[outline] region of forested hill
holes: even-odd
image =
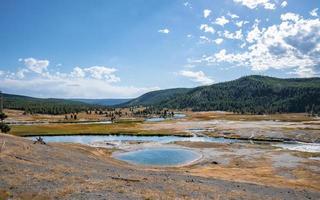
[[[148,93],[123,105],[131,106],[134,105],[148,105],[163,108],[185,109],[190,108],[195,111],[204,111],[215,110],[230,111],[242,113],[254,113],[259,114],[266,113],[289,112],[301,112],[320,113],[320,78],[305,78],[283,79],[264,76],[255,76],[243,77],[233,81],[225,82],[191,89],[165,90]],[[150,96],[153,97],[161,94],[161,101],[154,101],[153,98],[145,98]]]
[[[48,98],[50,99],[38,98],[9,94],[3,94],[4,100],[4,108],[20,110],[23,110],[27,113],[53,114],[55,115],[58,114],[76,113],[82,111],[101,109],[105,109],[105,106],[94,105],[76,101],[70,100],[58,99]]]
[[[144,105],[142,106],[149,105],[153,105],[162,103],[180,95],[184,95],[191,89],[181,88],[175,88],[177,89],[173,89],[161,90],[149,92],[139,97],[122,104],[118,105],[121,106],[127,106]]]

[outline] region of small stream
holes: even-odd
[[[108,143],[113,142],[120,142],[124,143],[133,142],[147,142],[164,143],[162,144],[181,141],[196,142],[204,142],[227,143],[237,143],[244,142],[243,140],[229,139],[223,138],[203,137],[195,136],[191,137],[171,136],[141,136],[119,135],[75,135],[73,136],[40,136],[47,142],[65,142],[85,144],[89,145],[93,145],[96,143],[100,143],[104,142]],[[36,137],[27,137],[35,141]]]

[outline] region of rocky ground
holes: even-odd
[[[297,155],[280,150],[273,151],[268,147],[268,153],[262,153],[264,148],[256,149],[251,146],[237,146],[219,145],[199,143],[182,143],[177,145],[187,146],[200,149],[203,153],[211,158],[204,160],[197,164],[188,167],[159,169],[155,168],[147,168],[134,166],[115,160],[110,156],[113,150],[74,144],[51,143],[46,145],[36,144],[29,140],[18,137],[0,134],[0,199],[128,199],[300,199],[320,199],[320,181],[319,160],[298,160],[311,155]],[[299,167],[304,162],[309,162],[306,164],[314,167],[309,170],[300,170],[295,163],[299,163]],[[272,182],[270,177],[274,168],[268,168],[270,163],[277,167],[274,177],[278,177]],[[283,170],[281,180],[277,175],[279,169]],[[273,153],[269,151],[276,152],[282,156],[272,157]],[[293,161],[285,162],[288,157]],[[210,157],[210,152],[217,157]],[[223,154],[228,151],[228,156]],[[263,173],[266,169],[269,173]]]

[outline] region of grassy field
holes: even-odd
[[[148,135],[153,136],[157,135],[161,136],[170,135],[185,136],[189,136],[189,133],[177,132],[172,132],[165,129],[162,130],[160,129],[156,131],[152,130],[143,129],[140,125],[140,123],[125,123],[121,123],[109,124],[56,124],[34,125],[23,125],[11,126],[11,134],[19,136],[26,136],[49,135],[107,135],[111,134],[118,135],[141,135],[139,136]]]

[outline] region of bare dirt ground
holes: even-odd
[[[29,140],[22,138],[8,135],[0,134],[0,143],[1,147],[0,158],[0,199],[125,199],[300,199],[320,199],[320,160],[308,159],[316,155],[288,151],[262,146],[258,148],[254,145],[230,144],[187,143],[173,144],[195,148],[202,152],[206,158],[198,163],[188,167],[158,169],[133,166],[116,160],[110,157],[113,150],[98,148],[75,144],[50,143],[46,145],[36,144]]]
[[[266,115],[241,115],[225,112],[187,112],[187,118],[179,120],[166,121],[158,123],[146,123],[142,125],[142,129],[155,131],[160,130],[165,130],[173,132],[197,131],[202,134],[210,136],[220,137],[240,138],[263,139],[281,139],[296,140],[308,142],[320,142],[320,119],[315,117],[306,116],[305,114],[288,114]]]

